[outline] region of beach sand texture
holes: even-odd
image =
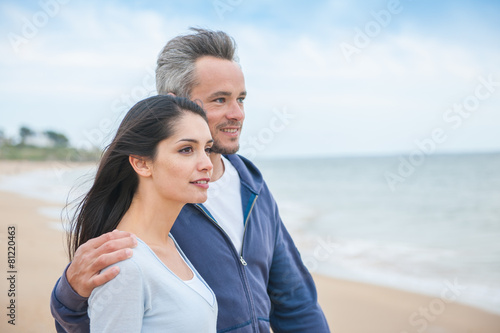
[[[63,208],[53,204],[7,192],[0,192],[0,268],[3,274],[0,285],[0,299],[2,311],[0,326],[0,332],[55,332],[54,322],[50,313],[49,300],[53,286],[68,262],[63,232],[52,227],[53,220],[40,214],[38,209],[45,207]],[[374,333],[423,333],[500,333],[500,316],[450,301],[372,285],[334,279],[328,277],[316,275],[315,280],[317,284],[319,299],[331,328],[332,332],[341,333],[369,332]],[[0,178],[17,173],[48,167],[48,163],[10,162],[0,162]],[[15,226],[16,261],[13,274],[9,273],[8,260],[8,226]],[[15,299],[15,325],[9,324],[9,306],[11,299]],[[9,297],[10,282],[8,278],[15,274],[15,297]],[[450,299],[453,295],[451,292],[447,294]]]

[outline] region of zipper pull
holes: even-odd
[[[247,263],[241,255],[240,258],[240,262],[241,262],[243,266],[247,266]]]

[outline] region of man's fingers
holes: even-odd
[[[133,252],[129,247],[112,253],[101,255],[94,261],[85,265],[80,264],[80,267],[74,268],[75,262],[71,263],[66,272],[67,279],[72,288],[82,297],[89,297],[94,288],[107,282],[115,277],[119,272],[119,267],[117,266],[112,267],[105,271],[101,270],[116,263],[131,257]],[[84,270],[79,270],[81,267]]]
[[[113,231],[90,240],[80,246],[75,253],[73,260],[66,272],[67,279],[72,288],[80,295],[84,297],[88,297],[94,287],[94,284],[99,285],[108,281],[117,275],[118,271],[113,270],[104,272],[101,278],[101,270],[118,262],[131,257],[133,252],[131,248],[137,246],[137,240],[135,235],[127,232],[117,231]]]
[[[100,246],[93,251],[93,255],[97,258],[104,255],[119,251],[120,250],[129,249],[133,248],[137,246],[137,240],[134,236],[126,237],[115,239],[110,240]]]
[[[117,240],[125,238],[135,238],[135,235],[132,234],[128,232],[116,230],[114,230],[114,231],[106,233],[98,237],[88,240],[85,244],[81,245],[87,247],[91,248],[96,249],[100,247],[104,244],[110,241]]]
[[[119,267],[118,266],[114,266],[112,267],[111,267],[105,271],[92,277],[91,282],[91,283],[93,287],[92,289],[108,282],[117,276],[120,271]]]
[[[124,248],[126,249],[121,249],[117,251],[100,255],[94,262],[91,267],[91,271],[98,272],[102,270],[107,267],[129,258],[132,256],[133,252],[130,248]]]

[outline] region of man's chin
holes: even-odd
[[[239,150],[239,146],[238,144],[235,148],[234,146],[230,147],[224,146],[214,145],[211,150],[214,153],[227,155],[231,154],[235,154]]]

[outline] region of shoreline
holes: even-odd
[[[477,308],[425,295],[364,283],[337,279],[317,274],[313,274],[317,287],[319,300],[332,331],[339,333],[353,333],[362,332],[385,333],[391,332],[398,333],[426,332],[455,333],[498,333],[500,329],[500,316]],[[5,258],[0,266],[5,274],[8,270],[7,259],[8,225],[16,225],[17,264],[16,326],[8,325],[6,315],[0,324],[0,332],[55,332],[54,322],[49,309],[50,294],[56,281],[62,273],[68,261],[63,232],[52,227],[55,219],[42,215],[41,208],[63,209],[61,205],[42,200],[30,198],[16,193],[0,190],[0,242],[6,246],[2,251]],[[0,176],[7,176],[35,170],[51,168],[55,166],[54,162],[10,162],[0,161]],[[3,279],[1,303],[7,306],[10,300],[6,292],[9,288],[7,279]],[[73,166],[83,166],[77,163]]]
[[[76,162],[54,161],[39,161],[17,160],[0,160],[0,181],[3,176],[11,176],[33,171],[51,169],[56,170],[69,169],[81,166],[85,166],[96,165],[96,162]]]

